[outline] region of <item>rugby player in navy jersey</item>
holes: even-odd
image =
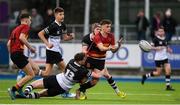
[[[46,66],[45,70],[40,70],[39,75],[42,76],[47,76],[51,74],[53,67],[54,64],[56,64],[60,69],[62,73],[65,69],[65,65],[66,65],[63,59],[61,52],[61,45],[60,47],[61,40],[68,41],[68,40],[72,40],[74,37],[74,33],[67,33],[66,26],[64,22],[64,9],[60,7],[58,7],[54,9],[54,11],[55,21],[53,22],[48,26],[44,29],[39,32],[38,34],[39,38],[43,41],[46,46]],[[75,97],[75,94],[74,94],[66,93],[68,94],[63,94],[63,97]],[[48,36],[48,40],[47,40],[45,36]]]
[[[48,76],[42,79],[37,80],[31,83],[29,84],[31,85],[26,86],[25,93],[27,94],[26,98],[32,98],[49,97],[55,96],[69,91],[76,83],[84,84],[90,76],[94,76],[91,71],[87,70],[87,68],[83,65],[85,65],[86,57],[87,59],[86,54],[82,53],[77,53],[74,57],[74,59],[71,59],[67,65],[64,72],[61,73],[56,75]],[[39,92],[32,92],[33,89],[45,89]],[[78,98],[77,96],[76,98]]]
[[[156,32],[155,38],[153,40],[153,45],[152,50],[155,50],[155,56],[154,61],[155,59],[156,70],[146,74],[142,76],[142,80],[141,83],[144,84],[145,80],[150,77],[159,76],[160,76],[163,69],[165,70],[165,76],[166,86],[166,90],[174,91],[174,90],[171,85],[170,83],[171,77],[171,68],[170,64],[168,60],[168,53],[172,53],[172,49],[168,46],[168,40],[167,42],[164,29],[161,25],[161,28],[160,26]]]

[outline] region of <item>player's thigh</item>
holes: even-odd
[[[45,67],[45,71],[43,72],[47,72],[45,73],[50,74],[53,68],[53,64],[47,63],[46,63]]]
[[[63,60],[61,61],[58,63],[57,62],[57,66],[58,66],[60,70],[64,71],[66,66],[65,62]]]

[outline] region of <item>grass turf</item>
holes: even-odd
[[[88,100],[85,100],[65,99],[59,96],[53,97],[47,97],[39,99],[21,99],[11,100],[7,92],[7,88],[11,86],[15,83],[15,80],[0,80],[0,104],[79,104],[90,104],[88,105],[97,104],[145,104],[180,104],[180,84],[178,83],[172,83],[173,87],[177,90],[173,91],[165,91],[165,83],[161,82],[146,82],[145,85],[141,85],[140,82],[121,82],[117,81],[118,85],[121,89],[127,93],[127,97],[124,99],[122,99],[116,95],[106,81],[101,81],[93,88],[87,91]],[[74,92],[77,87],[78,89],[78,85],[76,85],[70,92]]]

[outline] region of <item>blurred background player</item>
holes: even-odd
[[[91,26],[91,33],[88,34],[83,37],[82,42],[82,50],[86,55],[89,51],[89,50],[95,46],[95,43],[93,41],[94,36],[100,32],[101,31],[101,27],[99,23],[93,23]]]
[[[24,95],[22,91],[22,88],[26,83],[32,79],[39,70],[38,66],[29,58],[25,56],[23,52],[24,52],[24,45],[33,53],[35,53],[36,50],[31,46],[27,40],[29,33],[31,21],[31,18],[29,14],[22,14],[20,17],[21,24],[16,27],[12,32],[7,44],[8,49],[10,53],[10,57],[13,62],[18,68],[23,69],[23,70],[26,74],[26,76],[19,80],[12,88],[8,88],[8,91],[10,96],[12,100],[15,99],[15,95],[16,90],[21,96],[25,96]]]
[[[37,98],[51,96],[55,96],[64,93],[68,91],[77,83],[83,84],[91,75],[91,71],[87,70],[85,66],[84,67],[87,56],[83,53],[77,53],[74,57],[74,59],[71,59],[67,65],[65,70],[66,71],[59,74],[46,77],[42,79],[37,80],[33,82],[29,85],[26,87],[25,92],[28,93],[27,98]],[[29,93],[34,89],[45,89],[37,93]]]
[[[142,80],[141,83],[144,84],[145,80],[150,77],[159,76],[160,76],[161,73],[163,68],[165,69],[165,73],[166,77],[165,75],[166,80],[165,78],[166,84],[166,90],[169,90],[174,91],[174,90],[170,84],[171,76],[171,68],[170,64],[168,60],[168,52],[171,53],[172,53],[172,49],[168,47],[168,43],[165,36],[165,32],[163,27],[161,27],[163,26],[159,27],[157,31],[154,39],[153,40],[153,45],[152,49],[156,51],[154,61],[155,59],[156,71],[154,71],[150,73],[148,73],[142,76]]]
[[[57,64],[57,65],[62,72],[64,72],[65,68],[65,64],[66,65],[62,57],[60,44],[61,40],[68,41],[68,40],[72,40],[74,37],[74,33],[67,33],[66,26],[63,22],[64,20],[64,9],[60,7],[58,7],[54,9],[54,11],[55,21],[53,22],[48,26],[44,29],[39,32],[38,35],[41,40],[45,43],[46,47],[46,64],[45,69],[43,72],[42,69],[39,73],[40,76],[49,76],[52,71],[54,63],[55,64]],[[72,94],[69,93],[65,94],[65,97],[75,97],[75,94]],[[48,41],[45,37],[45,35],[48,35]]]
[[[108,20],[105,19],[100,22],[100,26],[96,23],[91,26],[97,26],[93,28],[95,29],[93,31],[92,29],[92,34],[90,34],[84,37],[82,42],[83,44],[83,51],[87,53],[87,57],[86,66],[90,68],[97,76],[98,74],[97,78],[92,78],[92,80],[80,86],[80,87],[76,92],[77,95],[79,93],[79,98],[82,99],[86,99],[86,96],[81,95],[83,96],[81,98],[80,94],[82,92],[85,94],[86,89],[90,88],[96,85],[99,80],[100,77],[103,76],[107,79],[108,82],[115,91],[117,95],[123,98],[127,95],[126,94],[118,89],[118,88],[115,81],[113,80],[106,67],[105,66],[106,51],[112,51],[114,54],[120,48],[122,40],[122,38],[118,41],[118,45],[116,48],[115,43],[114,35],[112,34],[111,33],[111,26],[112,22],[109,20]],[[93,40],[94,41],[91,41],[92,35],[93,34],[95,34]],[[100,30],[101,27],[101,32]],[[87,51],[84,50],[86,49]],[[95,32],[96,30],[96,34]]]

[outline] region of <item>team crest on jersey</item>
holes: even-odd
[[[57,34],[60,34],[60,31],[57,31]]]
[[[162,41],[160,41],[159,43],[161,46],[162,42]]]

